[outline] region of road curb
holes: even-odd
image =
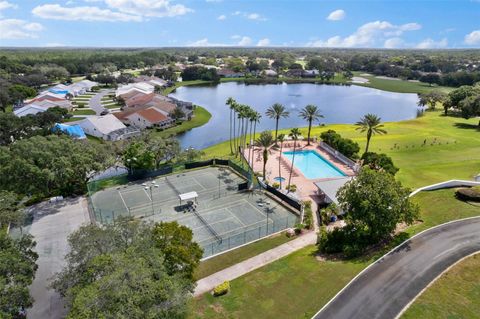
[[[424,230],[415,235],[396,246],[374,262],[369,265],[365,268],[359,273],[351,280],[332,298],[316,313],[311,317],[313,319],[317,316],[326,308],[345,290],[359,277],[371,267],[380,262],[386,257],[392,253],[406,243],[419,236],[425,233],[447,225],[468,220],[475,219],[480,219],[480,216],[476,216],[472,217],[468,217],[451,221],[441,224],[435,226]]]

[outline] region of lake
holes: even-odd
[[[303,127],[307,126],[307,122],[298,117],[299,110],[308,104],[313,104],[318,106],[325,117],[313,125],[336,123],[354,123],[367,113],[373,113],[381,117],[382,121],[398,121],[416,118],[421,110],[417,105],[418,99],[417,94],[394,93],[353,85],[349,86],[319,85],[309,83],[297,84],[281,84],[251,85],[235,82],[229,82],[211,86],[186,86],[178,88],[170,95],[181,100],[190,101],[197,105],[205,107],[212,115],[211,120],[205,125],[191,130],[178,136],[182,148],[191,147],[201,149],[229,139],[229,121],[230,109],[225,104],[228,97],[233,97],[238,103],[250,105],[263,115],[261,121],[257,126],[257,132],[275,128],[275,121],[264,116],[266,109],[275,103],[282,103],[290,113],[290,118],[280,120],[279,128]]]

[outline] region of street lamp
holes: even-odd
[[[149,190],[150,192],[150,196],[151,204],[152,216],[154,213],[154,209],[153,198],[153,194],[152,190],[154,187],[157,188],[160,186],[156,184],[156,181],[152,181],[151,185],[145,187],[145,190]]]

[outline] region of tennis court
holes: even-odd
[[[297,215],[274,198],[261,191],[239,191],[239,187],[245,186],[246,180],[228,167],[208,167],[131,183],[118,187],[114,187],[96,192],[91,198],[97,221],[104,223],[109,223],[119,216],[133,216],[156,222],[161,221],[176,221],[192,229],[195,240],[204,248],[204,258],[266,236],[293,226],[298,222]],[[180,195],[192,197],[188,200],[180,201]]]

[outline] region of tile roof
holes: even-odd
[[[151,123],[157,123],[162,122],[168,119],[167,117],[154,108],[150,108],[146,109],[139,110],[141,111],[135,112]]]

